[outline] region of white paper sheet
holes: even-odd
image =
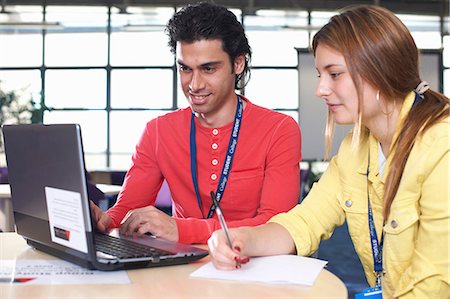
[[[312,286],[314,282],[321,271],[328,262],[317,259],[291,255],[277,255],[279,256],[257,257],[251,258],[247,264],[242,265],[242,268],[235,270],[229,271],[217,270],[211,262],[209,262],[192,273],[190,277],[219,279],[244,281],[249,282],[259,282],[277,284],[298,284]]]
[[[106,271],[90,270],[62,260],[0,260],[0,284],[4,283],[39,284],[125,284],[129,284],[130,280],[126,271]]]
[[[45,187],[45,191],[49,218],[51,238],[53,242],[87,253],[87,244],[86,235],[81,202],[81,193],[49,187]]]

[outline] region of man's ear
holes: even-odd
[[[245,66],[245,58],[244,54],[241,54],[237,56],[234,61],[234,72],[236,75],[240,75],[244,70]]]

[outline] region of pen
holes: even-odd
[[[212,191],[210,192],[213,203],[215,207],[216,212],[219,219],[219,221],[227,239],[228,244],[230,248],[233,248],[228,228],[225,221],[221,208],[218,201],[217,201],[215,193]],[[240,268],[241,266],[240,260],[236,259],[236,268]]]
[[[228,228],[225,221],[221,208],[218,201],[217,200],[214,192],[212,191],[210,192],[213,203],[222,228],[224,230],[228,243],[229,247],[232,248],[232,244]]]

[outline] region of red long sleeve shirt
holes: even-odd
[[[301,136],[299,126],[292,117],[255,105],[245,99],[248,103],[244,111],[239,138],[227,184],[221,200],[221,206],[225,218],[229,227],[254,226],[264,223],[274,215],[288,210],[295,206],[298,201],[300,187],[299,164],[301,157]],[[190,165],[190,134],[191,108],[185,108],[154,119],[148,122],[132,156],[132,165],[127,174],[116,204],[107,212],[113,220],[112,226],[117,227],[128,211],[134,209],[154,204],[163,180],[166,179],[172,195],[174,216],[176,219],[180,243],[206,243],[212,232],[221,228],[215,212],[211,219],[203,219],[193,186]],[[198,181],[203,214],[207,215],[211,205],[210,191],[216,191],[228,147],[233,122],[219,128],[205,128],[196,120],[197,163]]]

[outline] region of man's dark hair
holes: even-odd
[[[243,72],[235,77],[235,89],[243,89],[247,83],[250,76],[250,70],[251,50],[242,25],[233,13],[223,6],[205,2],[186,6],[175,14],[169,21],[165,30],[169,37],[169,46],[173,54],[176,54],[176,50],[177,42],[191,43],[202,40],[221,40],[223,50],[228,54],[233,71],[234,69],[234,59],[240,55],[244,55],[245,59],[245,66]]]

